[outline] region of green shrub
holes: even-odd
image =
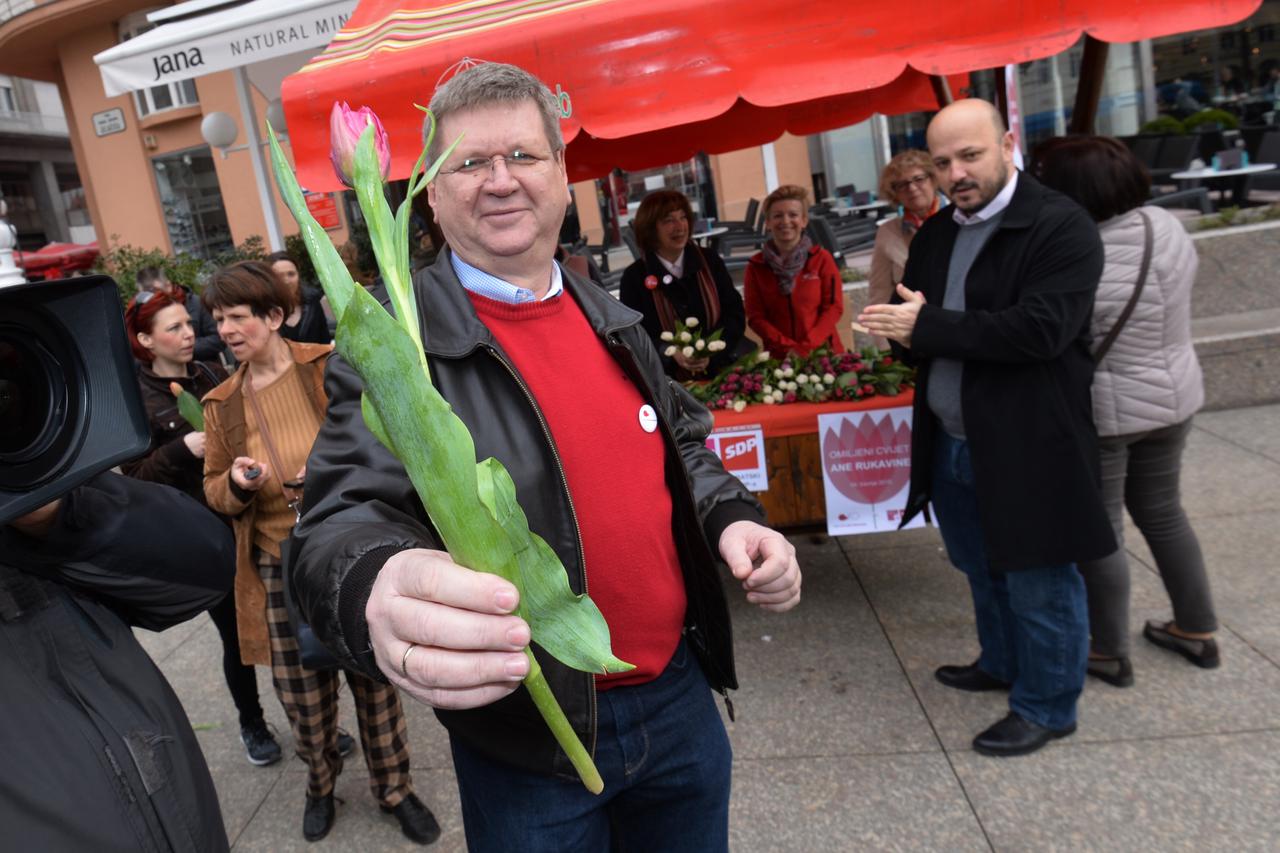
[[[285,250],[296,265],[301,279],[304,283],[315,286],[319,281],[313,263],[307,250],[301,234],[293,234],[285,238]]]
[[[1144,124],[1138,131],[1142,134],[1152,134],[1183,135],[1188,131],[1182,122],[1171,115],[1162,115]]]
[[[1206,108],[1190,116],[1184,120],[1183,124],[1187,132],[1192,132],[1205,125],[1216,125],[1218,129],[1227,130],[1236,130],[1239,126],[1238,119],[1233,114],[1220,109]]]
[[[255,235],[248,238],[238,246],[209,258],[203,258],[184,252],[171,256],[158,248],[146,249],[118,242],[118,235],[112,235],[109,248],[99,256],[93,271],[113,276],[122,302],[127,302],[137,291],[136,277],[139,270],[152,265],[162,269],[169,280],[199,293],[209,276],[219,268],[241,260],[262,260],[266,255],[261,238]]]
[[[867,278],[866,274],[860,269],[844,267],[840,271],[842,283],[847,283],[863,281]]]

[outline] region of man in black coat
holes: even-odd
[[[202,506],[178,490],[103,472],[51,504],[0,526],[0,748],[6,762],[0,781],[3,847],[15,850],[176,851],[226,851],[228,845],[214,785],[197,740],[179,699],[131,632],[133,625],[159,631],[194,617],[219,601],[231,589],[235,551],[230,530]]]
[[[965,99],[939,112],[927,129],[930,154],[952,206],[927,221],[915,237],[895,304],[867,307],[860,322],[901,346],[903,357],[919,366],[915,403],[911,487],[903,524],[932,501],[951,561],[969,577],[982,655],[970,665],[940,667],[935,675],[946,686],[973,691],[1010,689],[1010,713],[974,739],[975,750],[995,756],[1024,755],[1076,730],[1076,705],[1085,677],[1088,631],[1085,590],[1075,563],[1112,553],[1116,547],[1100,497],[1096,434],[1091,416],[1089,321],[1104,258],[1095,225],[1083,209],[1013,168],[1013,141],[996,110],[985,101]]]

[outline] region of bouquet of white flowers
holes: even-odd
[[[662,331],[660,339],[668,344],[663,351],[664,356],[674,358],[678,355],[689,363],[687,369],[692,373],[700,373],[706,370],[710,357],[726,348],[726,344],[721,338],[723,330],[718,329],[707,336],[703,336],[698,317],[689,316],[683,322],[677,321],[675,331]]]

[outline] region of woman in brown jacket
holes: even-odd
[[[217,272],[206,287],[201,298],[216,320],[219,334],[240,364],[238,371],[204,397],[206,436],[204,488],[210,507],[232,517],[238,551],[235,589],[241,649],[245,663],[271,664],[275,689],[289,718],[297,753],[310,770],[303,822],[303,835],[310,842],[325,837],[334,821],[333,788],[343,762],[337,746],[338,672],[304,670],[284,605],[280,547],[295,525],[307,455],[324,419],[327,402],[323,386],[324,367],[332,346],[285,341],[278,330],[292,309],[292,296],[265,263],[240,262]],[[395,688],[349,671],[345,674],[357,707],[361,739],[373,793],[383,810],[395,814],[406,837],[423,845],[435,840],[440,829],[431,813],[414,794],[409,769],[407,732]]]
[[[169,485],[205,504],[202,481],[205,435],[181,418],[170,386],[175,384],[198,398],[228,378],[221,363],[194,361],[195,329],[182,299],[168,290],[142,290],[131,300],[124,314],[131,348],[138,363],[138,381],[150,424],[152,443],[150,452],[121,466],[123,473],[137,479]],[[267,728],[259,698],[254,667],[241,662],[237,630],[234,594],[229,594],[208,611],[223,644],[223,673],[238,714],[242,740],[249,762],[261,766],[273,764],[282,758],[281,748]]]

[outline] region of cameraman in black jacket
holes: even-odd
[[[160,631],[206,611],[230,590],[234,561],[231,531],[198,503],[174,489],[105,472],[40,509],[0,527],[0,686],[0,828],[7,850],[220,851],[229,849],[214,786],[193,730],[176,695],[131,632],[132,625]]]

